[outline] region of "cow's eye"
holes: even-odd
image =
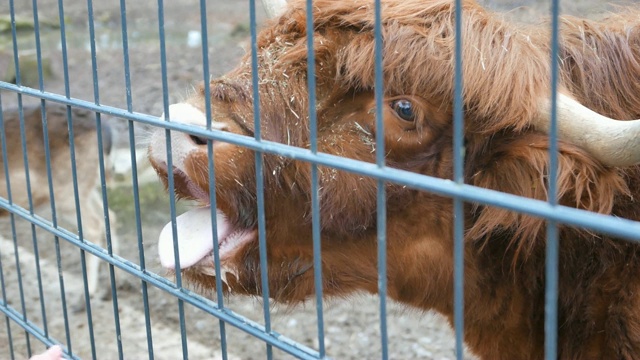
[[[391,103],[391,107],[402,120],[413,122],[415,119],[415,114],[413,104],[409,100],[403,99],[399,99],[401,100],[396,100]]]

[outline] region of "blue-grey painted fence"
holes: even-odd
[[[227,359],[225,325],[230,324],[265,342],[267,359],[273,358],[273,346],[301,359],[321,359],[327,357],[324,338],[317,165],[328,166],[378,179],[378,244],[381,346],[383,359],[388,358],[388,333],[386,323],[386,207],[384,185],[388,181],[454,198],[454,322],[456,327],[456,356],[463,358],[463,202],[473,202],[495,206],[548,219],[547,296],[546,295],[545,358],[556,359],[558,235],[557,223],[583,227],[640,242],[640,224],[621,219],[557,205],[555,182],[557,157],[555,102],[557,93],[558,66],[557,65],[559,0],[552,0],[552,112],[551,121],[551,166],[548,203],[463,184],[462,59],[457,55],[455,64],[455,104],[454,105],[454,181],[425,176],[386,167],[382,151],[377,151],[376,164],[364,163],[317,152],[317,119],[315,114],[313,31],[307,31],[311,149],[296,148],[260,139],[260,108],[254,109],[255,139],[211,130],[211,105],[206,104],[207,130],[170,122],[163,0],[158,0],[164,119],[133,112],[129,63],[126,0],[120,0],[127,109],[100,105],[92,0],[87,0],[92,67],[94,103],[70,97],[63,1],[58,0],[62,44],[65,95],[44,91],[37,0],[33,1],[39,81],[38,89],[22,86],[16,36],[14,0],[9,0],[12,28],[13,56],[16,70],[16,85],[0,81],[0,89],[15,93],[20,107],[24,96],[40,98],[42,108],[42,122],[46,129],[47,121],[44,111],[46,101],[67,105],[67,120],[72,134],[70,107],[84,108],[96,112],[95,120],[99,126],[102,114],[113,115],[128,120],[128,136],[131,143],[135,140],[134,121],[165,128],[168,141],[171,131],[181,131],[211,140],[208,145],[216,274],[220,274],[215,208],[212,140],[224,141],[256,150],[256,171],[261,174],[263,153],[276,154],[312,163],[312,197],[313,222],[314,278],[317,298],[318,350],[301,345],[271,330],[268,286],[266,276],[262,276],[264,324],[256,323],[225,308],[220,275],[215,278],[218,290],[214,302],[184,289],[179,272],[175,283],[146,270],[141,230],[138,177],[135,159],[137,158],[134,146],[130,150],[137,237],[139,240],[139,265],[112,253],[106,188],[102,189],[105,219],[107,227],[107,250],[83,240],[75,165],[72,168],[79,231],[78,236],[57,226],[50,166],[47,167],[53,221],[46,221],[35,214],[30,199],[28,210],[13,204],[6,157],[7,153],[2,112],[0,111],[0,141],[2,142],[8,198],[0,198],[0,208],[9,211],[15,245],[15,266],[20,268],[16,241],[15,216],[31,222],[35,255],[38,260],[36,227],[52,233],[56,242],[56,261],[61,272],[58,238],[77,246],[81,255],[86,311],[93,358],[97,357],[92,323],[91,303],[88,295],[85,255],[87,252],[109,264],[118,356],[123,357],[114,269],[117,268],[141,279],[149,359],[154,358],[147,287],[154,286],[178,298],[183,357],[188,358],[184,303],[189,304],[219,319],[222,356]],[[30,356],[30,337],[47,345],[63,344],[68,357],[77,358],[73,352],[65,303],[64,279],[60,273],[60,296],[64,313],[66,342],[51,338],[48,330],[38,268],[41,315],[44,320],[42,329],[30,321],[25,307],[25,297],[19,271],[18,271],[19,294],[6,294],[3,268],[11,265],[0,262],[0,311],[5,317],[11,359],[16,357],[10,324],[12,321],[25,331]],[[375,69],[377,127],[382,128],[383,76],[382,75],[381,0],[375,0]],[[267,274],[263,185],[261,176],[257,178],[259,243],[262,274]],[[210,93],[206,1],[200,0],[203,80],[205,80],[205,99]],[[256,0],[250,0],[251,52],[255,104],[258,104]],[[170,213],[173,220],[172,232],[176,240],[175,199],[170,197]],[[313,27],[312,0],[307,0],[307,30]],[[456,0],[456,31],[461,29],[461,0]],[[19,296],[19,310],[7,304],[9,296]],[[100,155],[100,175],[103,185],[105,180],[104,157]],[[455,51],[459,55],[464,45],[459,37],[456,38]],[[171,141],[166,142],[168,165],[171,168]],[[377,149],[383,149],[382,131],[377,132]],[[173,193],[174,181],[169,175],[169,193]],[[74,158],[73,135],[71,135],[71,157]],[[99,148],[102,148],[100,129],[98,125]],[[25,164],[29,161],[24,150]],[[29,187],[28,169],[25,165]]]

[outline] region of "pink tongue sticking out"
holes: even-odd
[[[163,267],[171,269],[185,269],[197,263],[213,251],[213,243],[211,213],[211,209],[207,206],[190,210],[176,218],[179,255],[179,263],[176,267],[175,260],[171,222],[164,227],[160,234],[158,248],[160,261]],[[231,229],[230,225],[225,216],[220,210],[216,210],[218,240],[221,241],[229,235]]]

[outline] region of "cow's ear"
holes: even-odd
[[[472,185],[544,201],[548,201],[549,167],[548,144],[549,140],[546,135],[532,133],[525,136],[509,138],[497,137],[492,140],[492,145],[485,145],[483,151],[468,154],[467,162],[476,164],[475,168],[469,167],[467,182]],[[612,212],[615,196],[630,196],[630,192],[624,180],[625,174],[619,169],[604,166],[581,149],[570,144],[560,143],[559,147],[557,179],[557,198],[559,204],[601,213],[608,214]],[[474,222],[467,235],[471,239],[479,239],[502,228],[514,232],[517,238],[534,241],[540,234],[544,234],[544,221],[538,218],[494,207],[474,205],[471,212]]]

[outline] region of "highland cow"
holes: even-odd
[[[559,140],[557,194],[559,204],[638,221],[640,216],[640,123],[629,119],[640,118],[640,10],[630,9],[599,22],[563,16],[559,54],[560,77],[558,101]],[[550,61],[550,27],[514,25],[470,0],[464,0],[462,22],[465,137],[465,183],[534,199],[547,200],[549,167]],[[296,304],[314,295],[310,164],[274,155],[264,154],[264,173],[255,175],[255,152],[231,144],[214,141],[218,237],[221,263],[226,272],[224,289],[243,294],[261,294],[257,232],[256,175],[264,178],[269,294],[277,301]],[[384,96],[382,112],[387,166],[444,179],[453,178],[452,116],[454,87],[454,2],[450,0],[385,0],[382,5]],[[474,353],[485,359],[543,358],[546,220],[472,202],[465,205],[465,341]],[[575,227],[560,226],[558,357],[566,359],[640,357],[640,245]],[[319,152],[375,163],[374,38],[374,1],[314,0],[313,15]],[[450,198],[387,183],[388,296],[409,306],[438,311],[453,320],[453,204]],[[377,293],[376,179],[320,166],[319,184],[323,287],[325,296],[344,296],[357,291]],[[264,139],[304,148],[310,147],[305,2],[290,0],[283,15],[268,23],[257,38],[261,133]],[[208,288],[215,287],[210,222],[207,140],[175,131],[172,136],[173,169],[167,169],[164,130],[153,134],[148,156],[164,183],[172,171],[177,195],[199,201],[203,206],[178,217],[179,263],[175,264],[172,237],[166,229],[159,242],[161,264]],[[207,100],[202,89],[182,103],[169,107],[172,121],[203,126],[205,104],[210,103],[214,130],[254,136],[251,55],[247,55],[234,71],[210,82],[211,98]]]

